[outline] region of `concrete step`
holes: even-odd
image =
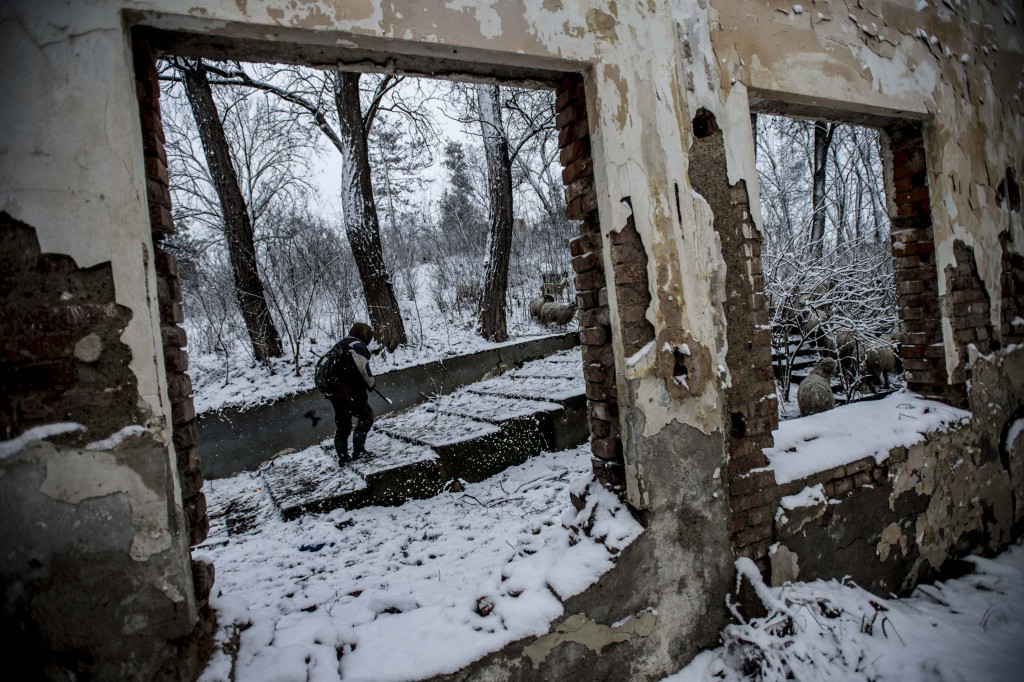
[[[217,412],[199,415],[197,422],[204,477],[208,480],[235,475],[243,471],[256,471],[260,465],[285,452],[304,449],[333,436],[334,430],[331,407],[320,392],[312,388],[312,374],[308,377],[310,389],[265,405],[245,409],[227,408]],[[452,357],[390,371],[380,359],[374,361],[378,389],[393,402],[388,404],[375,394],[370,394],[370,405],[379,416],[409,408],[424,402],[428,395],[449,394],[484,377],[503,367],[514,366],[579,346],[578,333],[570,332],[506,345],[466,355]]]
[[[457,478],[476,483],[545,450],[560,450],[582,444],[589,436],[580,349],[576,348],[522,366],[496,378],[474,384],[399,413],[379,418],[366,440],[369,456],[339,467],[331,440],[303,450],[283,453],[258,468],[270,498],[286,519],[339,508],[353,509],[371,505],[399,505],[408,500],[432,497]]]

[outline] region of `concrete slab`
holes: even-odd
[[[243,471],[254,471],[263,463],[279,454],[312,446],[334,435],[333,410],[329,402],[314,389],[269,404],[244,410],[229,408],[218,412],[199,415],[197,422],[204,477],[210,479],[232,476]],[[463,356],[458,356],[388,372],[376,365],[378,389],[394,402],[389,405],[373,393],[370,402],[376,414],[380,416],[419,404],[432,396],[449,394],[500,368],[512,367],[579,345],[578,333],[572,332],[510,344]],[[317,419],[310,419],[306,414],[315,414]]]
[[[288,450],[260,466],[258,471],[273,501],[287,520],[305,513],[322,512],[341,507],[352,509],[369,505],[398,505],[408,500],[429,497],[438,493],[449,480],[460,479],[472,482],[483,480],[544,450],[559,450],[578,445],[587,439],[586,403],[579,350],[531,362],[502,376],[464,388],[403,412],[379,418],[366,441],[370,456],[339,467],[330,438],[301,451]]]
[[[437,493],[444,482],[437,453],[427,446],[410,443],[374,429],[367,440],[367,449],[372,455],[340,467],[333,448],[326,443],[302,451],[280,455],[260,467],[259,472],[272,498],[287,520],[308,512],[323,512],[341,507],[352,509],[375,504],[400,504],[406,500],[429,497]]]
[[[470,418],[493,423],[497,423],[545,413],[550,413],[562,410],[562,405],[554,402],[505,397],[500,395],[485,395],[464,390],[451,395],[438,398],[432,403],[433,409]]]
[[[534,377],[505,376],[476,384],[470,390],[475,393],[486,395],[497,395],[530,399],[535,400],[546,400],[560,403],[585,394],[585,383],[581,375],[575,378],[551,377]]]
[[[419,406],[407,412],[377,422],[375,428],[396,438],[424,444],[436,449],[455,445],[469,441],[481,439],[499,432],[500,428],[494,424],[469,418],[461,415],[437,411],[428,406]]]

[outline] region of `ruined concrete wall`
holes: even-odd
[[[750,545],[764,549],[762,509],[774,493],[769,480],[736,473],[756,460],[750,419],[768,423],[752,401],[771,401],[759,387],[737,388],[760,350],[731,347],[759,341],[729,301],[734,291],[757,297],[757,276],[750,264],[760,222],[749,121],[751,102],[773,100],[805,112],[842,111],[890,123],[909,117],[923,122],[938,295],[950,294],[945,267],[956,266],[955,240],[973,251],[974,270],[988,297],[991,332],[1003,345],[1016,331],[1022,232],[1017,188],[1024,138],[1020,117],[1018,19],[994,1],[916,10],[917,2],[819,2],[803,12],[764,0],[656,0],[629,4],[610,0],[513,0],[497,3],[348,1],[106,0],[84,5],[15,1],[0,8],[0,68],[6,94],[0,115],[0,210],[35,230],[43,253],[64,254],[86,269],[109,260],[115,303],[131,313],[120,336],[152,439],[140,455],[104,458],[103,481],[147,480],[158,467],[164,472],[155,531],[173,538],[165,556],[176,591],[189,596],[187,537],[176,466],[192,467],[184,380],[175,378],[186,365],[172,325],[177,316],[172,267],[153,247],[167,208],[146,183],[147,167],[159,177],[158,151],[144,147],[129,26],[153,28],[154,48],[197,56],[277,60],[327,66],[345,62],[366,69],[555,84],[574,73],[574,111],[560,110],[568,148],[586,136],[593,167],[569,173],[569,204],[580,208],[592,240],[574,245],[578,276],[587,275],[594,300],[585,328],[599,361],[588,379],[588,396],[609,407],[593,420],[599,458],[622,469],[606,482],[620,486],[647,529],[599,584],[566,604],[567,615],[545,636],[485,659],[464,676],[562,676],[585,669],[591,679],[658,679],[714,640],[726,617],[723,602],[734,572],[728,539],[740,514]],[[746,188],[746,194],[721,203],[695,193],[691,184],[692,122],[702,107],[714,115],[722,132],[725,164],[712,185]],[[77,458],[44,443],[24,451],[38,471],[60,476],[78,496]],[[195,617],[191,596],[173,604],[147,603],[148,617],[176,625]],[[946,380],[969,363],[946,316],[942,336]],[[721,213],[744,232],[744,258],[725,257]],[[108,526],[123,529],[135,518],[112,495]],[[132,576],[137,564],[114,562],[108,574]],[[201,501],[191,494],[193,527],[202,527]],[[740,435],[732,413],[743,415],[753,440]],[[192,473],[181,484],[193,494],[199,479]],[[113,622],[120,616],[110,608],[99,617]],[[60,513],[37,505],[44,519]],[[628,617],[628,632],[611,626]]]
[[[351,62],[366,68],[557,84],[567,73],[575,75],[587,118],[563,121],[567,134],[586,131],[593,158],[591,187],[584,192],[599,240],[576,256],[592,254],[596,305],[585,326],[601,360],[591,374],[587,392],[607,406],[597,454],[618,467],[618,485],[644,516],[647,530],[628,558],[597,587],[567,604],[567,617],[554,630],[592,633],[583,649],[564,635],[541,641],[531,657],[513,650],[494,659],[496,668],[521,670],[525,678],[541,667],[556,678],[579,666],[593,666],[591,652],[602,651],[600,668],[611,678],[656,679],[675,669],[702,646],[712,644],[726,616],[722,597],[732,580],[732,555],[724,538],[729,524],[722,390],[717,366],[724,363],[714,312],[708,307],[713,269],[722,262],[710,215],[691,193],[685,174],[687,105],[679,80],[682,66],[675,28],[664,20],[671,2],[628,4],[591,0],[484,3],[355,2],[261,3],[108,0],[85,6],[22,2],[5,4],[0,24],[8,98],[4,99],[0,209],[36,228],[44,252],[67,254],[85,267],[110,259],[117,303],[132,313],[120,339],[128,349],[141,403],[152,415],[165,473],[167,499],[178,521],[176,565],[187,571],[188,551],[176,465],[189,469],[188,406],[182,401],[184,357],[176,352],[173,268],[155,249],[168,207],[151,181],[160,180],[159,151],[142,143],[154,112],[139,109],[129,28],[138,24],[155,30],[154,48],[191,55],[260,58],[324,65]],[[639,261],[633,302],[617,300],[615,270],[627,258]],[[627,330],[642,328],[653,338],[627,364]],[[64,467],[56,451],[38,450],[47,468]],[[180,481],[185,493],[194,493],[198,478],[185,476]],[[612,624],[633,617],[628,639]],[[135,460],[115,460],[128,476]],[[190,521],[202,525],[201,507],[193,508]],[[126,567],[110,567],[111,576],[130,572]],[[154,619],[163,607],[151,605]]]
[[[1024,51],[1019,37],[1024,20],[1019,3],[983,2],[916,3],[885,0],[858,3],[826,0],[803,6],[760,0],[746,3],[711,1],[713,60],[708,63],[721,84],[725,99],[740,90],[761,109],[886,127],[885,121],[922,120],[923,154],[927,159],[926,180],[934,256],[926,264],[936,270],[938,295],[949,300],[957,291],[945,275],[949,266],[957,267],[956,241],[972,251],[976,270],[988,299],[987,322],[997,346],[1008,344],[1017,332],[1002,325],[1017,316],[1005,311],[1013,294],[1004,294],[1006,252],[1024,254],[1024,233],[1019,210],[1009,196],[1024,164],[1023,85],[1018,67]],[[954,329],[953,317],[977,314],[953,310],[947,305],[940,326],[944,358],[929,358],[914,374],[945,371],[947,384],[959,385],[968,341]],[[888,190],[891,216],[901,215],[891,178]]]
[[[185,530],[176,495],[174,470],[164,443],[159,442],[160,422],[152,420],[129,368],[131,353],[121,339],[132,313],[117,302],[110,262],[82,269],[67,255],[41,253],[35,229],[0,211],[0,313],[4,330],[0,358],[0,543],[1,636],[10,650],[22,652],[22,668],[31,679],[81,677],[100,679],[148,678],[177,652],[174,641],[191,631],[195,615]]]
[[[5,3],[0,10],[0,79],[7,94],[0,109],[0,211],[5,244],[0,298],[8,353],[0,359],[0,376],[18,383],[3,386],[5,456],[0,459],[0,492],[4,639],[22,652],[32,678],[150,679],[179,653],[178,645],[197,622],[188,530],[183,513],[170,430],[172,420],[163,368],[155,274],[131,48],[117,7],[66,8],[46,3]],[[54,423],[79,423],[84,429],[55,436]]]
[[[972,417],[968,424],[950,431],[930,433],[922,443],[893,449],[880,465],[871,457],[780,486],[779,495],[794,495],[806,486],[823,485],[827,502],[794,510],[777,510],[771,563],[773,583],[848,575],[858,584],[881,595],[906,592],[919,582],[935,579],[966,554],[993,554],[1003,549],[1021,532],[1024,514],[1024,441],[1007,441],[1012,426],[1022,418],[1019,406],[1024,398],[1024,349],[973,357],[969,399]]]

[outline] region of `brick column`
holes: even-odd
[[[732,381],[725,393],[728,428],[727,445],[729,453],[728,476],[732,518],[731,522],[732,542],[737,555],[754,559],[764,574],[768,569],[767,559],[777,498],[774,474],[763,468],[768,464],[762,449],[773,444],[772,432],[778,427],[778,409],[771,360],[771,335],[761,260],[762,238],[752,221],[745,181],[729,185],[723,135],[712,112],[701,109],[693,121],[694,140],[690,153],[690,182],[711,206],[726,266],[726,291],[730,293],[723,304],[727,325],[728,352],[725,356]]]
[[[962,386],[968,378],[965,367],[967,356],[967,346],[973,343],[982,355],[991,352],[994,343],[999,344],[994,337],[990,317],[990,302],[988,294],[978,273],[973,250],[960,240],[955,240],[954,245],[955,265],[948,265],[945,270],[945,276],[947,291],[942,298],[944,314],[948,317],[958,353],[958,364],[953,371],[953,380]]]
[[[883,157],[887,165],[887,179],[891,177],[891,234],[896,285],[901,323],[901,350],[908,388],[925,396],[941,399],[962,406],[965,401],[964,385],[948,385],[940,317],[939,296],[925,152],[921,124],[912,122],[901,122],[885,128],[883,140],[887,137],[888,149],[883,145]]]
[[[580,221],[579,236],[570,242],[577,297],[588,410],[595,476],[608,488],[617,492],[624,491],[623,459],[618,414],[616,378],[605,275],[602,257],[603,244],[597,208],[584,86],[581,76],[573,74],[564,77],[557,87],[556,108],[561,162],[563,170],[568,219]]]
[[[157,275],[157,290],[168,393],[172,414],[173,438],[184,507],[189,521],[191,545],[199,544],[207,537],[209,526],[197,445],[197,433],[191,381],[188,373],[187,339],[184,330],[179,326],[183,319],[181,292],[176,259],[163,248],[163,240],[174,233],[165,142],[159,105],[159,88],[153,54],[146,41],[135,37],[135,58],[136,80],[145,159],[146,185]]]

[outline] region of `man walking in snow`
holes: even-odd
[[[330,391],[326,394],[335,411],[336,433],[334,442],[339,464],[343,465],[351,460],[348,453],[348,439],[351,432],[353,443],[352,459],[366,455],[365,442],[374,420],[374,413],[368,402],[368,392],[374,388],[375,380],[369,365],[371,355],[368,346],[373,337],[373,329],[367,324],[358,321],[351,328],[348,335],[333,347],[329,354],[332,360],[328,368]],[[358,420],[353,434],[352,427],[352,417]]]

